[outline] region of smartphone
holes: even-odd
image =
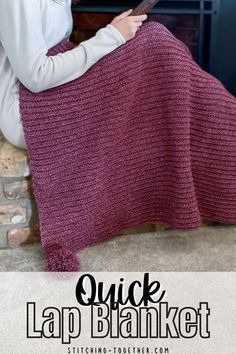
[[[161,0],[143,0],[133,11],[130,15],[140,15],[145,14]]]

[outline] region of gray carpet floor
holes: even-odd
[[[81,251],[78,254],[81,264],[81,272],[94,271],[164,271],[168,272],[183,271],[236,271],[236,226],[228,225],[230,226],[202,227],[197,230],[185,232],[173,230],[161,232],[146,233],[116,236],[106,241],[100,242]],[[42,249],[40,244],[14,248],[0,249],[0,271],[44,271],[44,259]]]

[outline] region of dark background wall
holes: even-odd
[[[221,80],[228,90],[230,90],[236,97],[236,0],[221,0],[220,8],[220,12],[219,23],[216,38],[216,61],[214,66],[212,72],[217,78]]]

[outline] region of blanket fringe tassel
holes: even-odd
[[[64,248],[61,248],[56,250],[52,251],[48,254],[47,253],[46,262],[46,271],[55,272],[76,272],[80,270],[80,264],[79,260],[76,256],[76,254],[69,250]]]

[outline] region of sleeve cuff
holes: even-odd
[[[111,24],[107,24],[107,26],[106,27],[110,29],[114,34],[116,37],[119,44],[121,45],[125,43],[126,43],[126,39],[125,38],[117,28]]]

